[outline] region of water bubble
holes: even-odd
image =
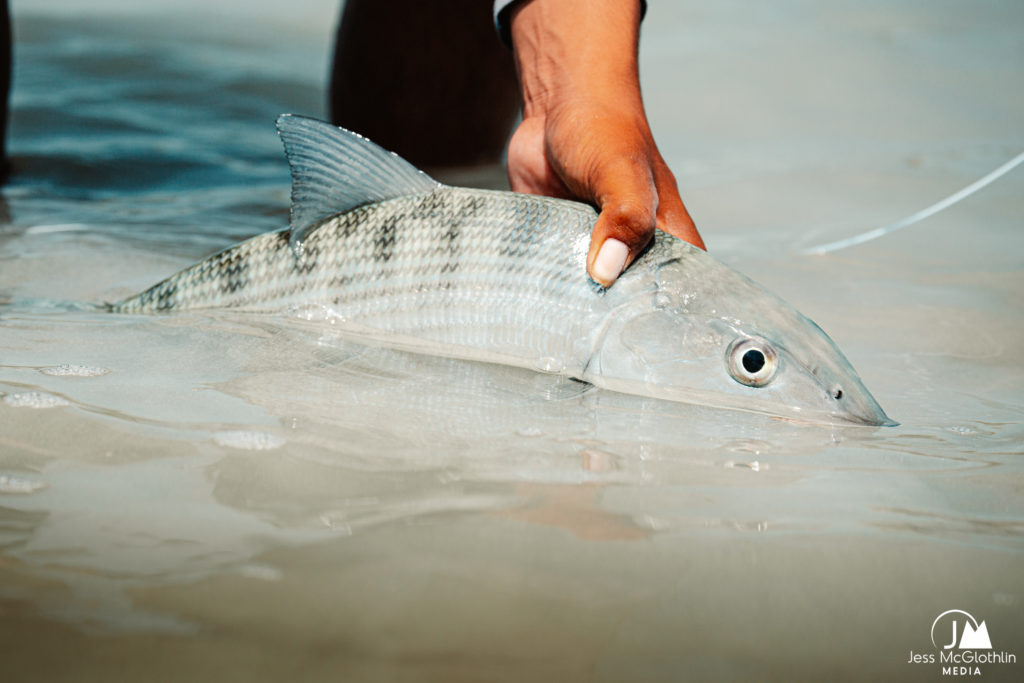
[[[111,373],[110,369],[94,366],[64,363],[59,365],[42,368],[40,370],[41,373],[52,376],[96,377],[105,375]]]
[[[282,579],[283,573],[278,569],[269,565],[253,564],[249,564],[241,567],[239,571],[242,576],[248,578],[266,581],[278,581]]]
[[[949,431],[962,435],[969,435],[978,434],[977,430],[967,426],[953,426],[949,428]]]
[[[68,401],[58,396],[41,392],[32,391],[9,394],[5,395],[3,399],[6,404],[15,407],[24,407],[38,409],[50,408],[71,405]]]
[[[663,531],[670,528],[670,523],[666,520],[654,517],[648,514],[646,514],[634,519],[638,525],[655,531]]]
[[[745,462],[729,461],[725,463],[725,467],[735,469],[747,469],[756,472],[769,468],[767,464],[763,464],[756,460],[749,462]]]
[[[40,490],[46,487],[46,483],[42,481],[19,476],[0,474],[0,494],[30,494]]]
[[[534,363],[534,367],[538,372],[553,373],[558,373],[564,370],[565,366],[559,359],[552,357],[544,357],[537,359]]]
[[[266,432],[247,430],[235,430],[233,431],[225,431],[216,433],[213,438],[214,442],[225,447],[249,450],[270,450],[278,448],[285,444],[285,439]]]

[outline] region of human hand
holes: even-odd
[[[704,249],[701,238],[680,197],[674,177],[656,148],[641,102],[636,54],[640,15],[639,4],[617,0],[528,0],[513,10],[511,32],[524,101],[523,120],[510,141],[508,153],[509,180],[514,191],[585,200],[599,207],[600,215],[594,227],[587,262],[588,274],[599,284],[609,287],[650,241],[658,228]]]

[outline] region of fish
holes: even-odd
[[[757,283],[690,244],[658,230],[651,243],[610,288],[604,289],[587,277],[585,263],[596,210],[588,204],[541,196],[443,185],[400,157],[354,132],[305,116],[285,114],[276,121],[292,174],[290,226],[236,244],[106,309],[117,314],[168,314],[186,310],[226,308],[257,312],[284,312],[309,319],[325,320],[358,339],[420,353],[517,366],[576,379],[612,391],[826,424],[894,425],[837,346],[816,324]]]

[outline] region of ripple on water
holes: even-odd
[[[15,407],[23,407],[39,409],[50,408],[71,405],[68,401],[58,396],[41,392],[32,391],[8,394],[3,397],[3,401],[8,405]]]
[[[213,438],[214,442],[222,446],[233,448],[251,450],[269,450],[278,448],[284,445],[285,439],[269,433],[251,430],[236,430],[232,431],[224,431],[216,433]]]
[[[45,367],[40,369],[41,373],[52,376],[94,377],[106,375],[110,373],[110,369],[94,366],[64,363],[54,366]]]

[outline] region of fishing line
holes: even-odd
[[[1012,159],[978,180],[934,204],[892,224],[844,239],[804,249],[800,253],[804,255],[821,255],[866,242],[896,231],[920,221],[962,200],[1003,176],[1024,161],[1024,151]]]

